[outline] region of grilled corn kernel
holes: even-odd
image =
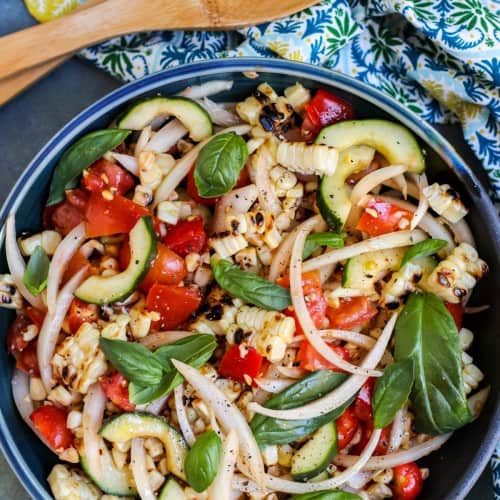
[[[35,377],[30,377],[29,390],[31,399],[35,401],[42,401],[46,398],[47,394],[46,390],[41,378]]]
[[[231,256],[237,253],[248,246],[248,241],[241,235],[233,236],[229,235],[231,236],[215,237],[209,239],[209,246],[222,258],[226,258]]]
[[[211,283],[213,279],[213,273],[211,269],[207,266],[203,265],[198,268],[195,272],[193,278],[193,282],[200,287],[204,287]]]
[[[273,227],[273,228],[265,233],[263,238],[268,248],[272,250],[278,247],[282,240],[282,238],[281,234],[276,227]]]
[[[109,323],[102,329],[101,334],[102,337],[115,340],[120,340],[127,341],[127,327],[130,321],[129,315],[121,314],[115,317],[113,321]]]
[[[186,255],[185,260],[186,268],[188,272],[194,272],[201,264],[201,258],[200,254],[196,253],[188,253],[190,254]]]
[[[165,176],[170,172],[174,166],[176,161],[172,155],[164,153],[160,153],[155,155],[155,160],[156,164],[159,168],[163,176]]]
[[[70,406],[72,402],[72,396],[70,392],[62,385],[58,385],[52,389],[48,394],[47,399],[62,406]]]
[[[464,352],[465,351],[469,349],[474,339],[474,335],[470,330],[466,328],[462,328],[459,333],[460,343],[461,348]]]
[[[92,484],[90,480],[83,475],[61,464],[57,464],[52,469],[47,479],[55,500],[98,500],[101,496],[99,490]]]
[[[175,203],[170,201],[163,201],[158,204],[157,211],[157,217],[163,222],[174,225],[178,223],[179,217],[179,213],[180,213],[179,209]]]
[[[139,154],[138,160],[139,170],[139,177],[141,185],[148,187],[153,190],[157,188],[161,182],[162,178],[162,170],[156,163],[155,153],[147,151],[144,151]]]
[[[457,192],[451,188],[447,183],[442,185],[435,183],[423,189],[423,194],[427,199],[431,208],[444,218],[450,222],[455,223],[462,219],[468,212],[467,208],[463,204]]]
[[[258,247],[257,248],[257,253],[260,260],[265,266],[267,266],[271,265],[272,259],[272,253],[268,246],[263,245]]]
[[[75,429],[81,425],[82,423],[82,414],[81,412],[76,410],[71,410],[68,414],[66,422],[66,426],[70,429]]]
[[[36,325],[32,324],[27,326],[23,332],[22,337],[24,341],[29,342],[38,336],[39,330],[39,329]]]
[[[235,255],[235,261],[239,264],[241,269],[248,271],[253,270],[258,270],[258,261],[256,249],[253,246],[248,248],[244,249],[239,252]]]
[[[265,447],[265,448],[261,450],[261,454],[265,465],[267,466],[276,465],[278,462],[278,447],[275,445],[270,445]]]
[[[311,94],[309,90],[299,83],[296,83],[295,85],[288,87],[284,90],[284,94],[286,98],[289,103],[293,108],[295,112],[300,113],[303,111],[304,107],[311,99]]]
[[[140,184],[135,187],[133,201],[137,204],[141,206],[146,207],[152,203],[153,199],[153,193],[151,188]]]
[[[49,255],[53,255],[57,247],[62,240],[62,237],[57,231],[47,230],[42,232],[41,245],[45,252]]]
[[[21,309],[23,304],[23,300],[21,295],[14,284],[11,274],[5,274],[0,276],[0,307],[11,309]]]
[[[149,482],[153,491],[156,491],[160,489],[160,488],[163,484],[165,480],[165,478],[159,471],[155,470],[151,471],[148,476]]]
[[[125,466],[127,462],[128,458],[128,453],[122,452],[117,449],[114,446],[111,452],[112,458],[115,465],[119,470],[122,470]]]
[[[163,453],[163,445],[161,441],[159,439],[155,438],[146,438],[144,442],[144,446],[147,451],[147,452],[152,458],[156,458],[162,455]]]
[[[134,307],[129,311],[130,321],[130,329],[133,336],[137,339],[145,337],[149,333],[151,326],[152,319],[150,314],[144,312],[143,307]]]
[[[338,153],[337,149],[325,145],[313,144],[309,144],[302,142],[280,142],[277,152],[277,160],[279,164],[295,172],[305,174],[328,175],[332,175],[336,168],[338,160]]]

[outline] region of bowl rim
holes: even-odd
[[[284,60],[259,57],[243,57],[200,61],[163,70],[126,84],[107,94],[82,111],[55,133],[26,167],[11,190],[0,211],[0,242],[3,246],[5,219],[10,212],[15,212],[41,172],[48,166],[54,156],[66,148],[88,126],[105,113],[135,98],[141,94],[154,91],[160,87],[186,79],[213,76],[215,80],[220,72],[261,72],[287,75],[333,86],[370,102],[398,120],[429,145],[459,177],[463,183],[467,181],[471,189],[482,198],[481,211],[487,225],[496,227],[492,237],[500,250],[500,226],[494,206],[476,176],[445,137],[429,124],[391,97],[363,82],[341,73],[309,64]],[[14,473],[30,496],[50,500],[49,492],[29,468],[20,450],[13,440],[2,408],[0,406],[0,448]],[[500,436],[500,402],[497,400],[492,417],[492,424],[488,429],[484,439],[462,478],[447,495],[447,499],[463,498],[477,481],[492,453]]]

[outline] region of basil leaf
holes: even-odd
[[[233,132],[214,136],[201,150],[195,163],[194,178],[199,195],[203,197],[215,197],[228,193],[233,188],[248,157],[248,149],[246,143],[243,138]]]
[[[374,423],[374,427],[380,429],[387,426],[393,421],[396,414],[404,405],[408,399],[411,391],[414,379],[414,361],[410,358],[387,366],[384,370],[383,375],[376,380],[372,404]]]
[[[108,339],[101,337],[99,341],[99,345],[105,356],[113,365],[129,382],[142,386],[157,386],[162,380],[164,367],[147,348],[138,343],[119,340]]]
[[[232,295],[252,304],[265,309],[280,311],[291,305],[291,299],[289,290],[279,285],[274,284],[263,278],[248,272],[243,271],[237,266],[225,260],[218,260],[212,259],[211,264],[214,274],[215,279],[220,286]]]
[[[303,251],[302,258],[306,259],[311,256],[313,252],[322,246],[327,246],[333,248],[339,248],[344,246],[344,240],[347,235],[346,233],[321,232],[323,233],[313,233],[307,236]]]
[[[129,383],[129,398],[132,403],[136,405],[140,405],[149,403],[161,397],[167,393],[172,375],[171,373],[164,375],[158,384],[144,386],[133,382]]]
[[[414,259],[419,258],[430,256],[436,253],[447,245],[447,243],[445,240],[437,239],[428,239],[420,242],[410,247],[406,252],[401,262],[401,269],[405,264]]]
[[[50,263],[50,261],[45,251],[41,246],[37,246],[34,251],[29,260],[23,277],[23,281],[27,289],[34,295],[38,295],[46,288]]]
[[[352,398],[340,407],[324,415],[310,419],[294,420],[277,419],[260,415],[255,415],[250,424],[251,429],[260,447],[275,444],[287,444],[313,432],[326,423],[338,418],[351,403],[354,398]],[[333,390],[346,380],[347,374],[325,370],[320,370],[307,376],[270,399],[264,406],[268,408],[284,410],[298,407],[320,398]]]
[[[419,294],[411,294],[396,323],[395,346],[395,361],[413,359],[415,366],[415,380],[410,398],[413,404],[412,409],[415,416],[415,428],[418,433],[441,434],[457,429],[470,422],[472,417],[467,404],[461,370],[461,351],[458,333],[454,320],[439,297],[431,293]]]
[[[290,500],[361,500],[361,497],[355,494],[338,490],[326,490],[324,491],[320,491],[302,494],[300,495],[295,495],[290,498]]]
[[[92,132],[80,138],[64,152],[55,169],[52,179],[48,196],[47,205],[53,205],[64,200],[65,194],[65,190],[76,187],[79,177],[85,169],[106,153],[122,143],[131,131],[123,129],[106,129]]]
[[[190,450],[189,450],[185,459],[184,467],[187,481],[192,488],[198,492],[202,492],[210,486],[215,478],[219,465],[222,449],[222,442],[218,435],[213,431],[209,431],[199,436]]]

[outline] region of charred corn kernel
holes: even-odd
[[[40,233],[35,234],[25,238],[19,238],[18,241],[21,252],[25,256],[31,256],[37,247],[41,246],[48,255],[52,255],[62,239],[62,236],[57,231],[47,230]]]
[[[269,84],[264,82],[257,87],[257,92],[264,95],[268,98],[269,101],[274,102],[278,99],[278,95],[277,94],[274,90]]]
[[[313,144],[309,144],[301,142],[280,142],[277,152],[277,160],[279,164],[295,172],[298,172],[303,174],[332,175],[336,168],[338,160],[338,151],[334,148],[325,145]]]
[[[242,250],[235,255],[235,261],[239,264],[241,269],[246,271],[257,270],[258,268],[258,261],[256,249],[253,247],[249,247]]]
[[[22,337],[24,341],[29,342],[38,336],[39,330],[39,329],[36,325],[32,324],[27,326],[23,332]]]
[[[250,155],[254,153],[264,142],[264,138],[253,138],[248,141],[247,142],[248,155]]]
[[[141,206],[146,207],[152,203],[153,199],[153,192],[151,188],[140,184],[135,187],[133,201],[137,204]]]
[[[113,445],[113,449],[115,449],[115,448],[119,451],[126,453],[129,451],[130,451],[131,445],[131,441],[129,440],[121,442],[114,442]]]
[[[467,353],[464,351],[462,351],[461,356],[462,360],[462,364],[465,365],[472,364],[473,360],[472,356],[471,356]]]
[[[101,496],[100,491],[84,475],[61,464],[57,464],[52,469],[47,479],[55,500],[98,500]]]
[[[179,215],[179,219],[181,220],[189,218],[193,213],[192,210],[192,202],[184,201],[175,201],[174,203],[178,210]]]
[[[30,236],[18,238],[18,244],[22,254],[25,256],[31,256],[34,252],[37,247],[42,245],[42,233],[38,233]]]
[[[229,236],[218,237],[214,237],[209,239],[209,246],[222,258],[226,258],[231,256],[237,253],[248,246],[247,240],[241,235],[233,236],[229,235]]]
[[[472,343],[474,339],[474,334],[469,329],[465,328],[461,328],[459,335],[461,349],[464,351],[468,350],[472,344]]]
[[[58,385],[52,389],[48,394],[47,399],[55,403],[66,407],[71,405],[72,401],[72,395],[63,385]]]
[[[21,309],[23,305],[23,299],[19,291],[18,291],[10,274],[0,275],[0,307],[11,309]]]
[[[287,468],[291,467],[292,458],[294,454],[294,450],[290,445],[284,444],[286,445],[282,445],[278,446],[278,464],[283,467],[287,467]]]
[[[49,255],[53,255],[57,247],[63,238],[57,231],[47,230],[42,232],[41,245],[45,252]]]
[[[282,238],[281,233],[274,226],[271,230],[267,231],[264,235],[264,241],[271,251],[280,245]]]
[[[137,339],[145,337],[149,333],[151,326],[152,319],[150,313],[144,311],[143,304],[145,303],[141,300],[141,304],[137,307],[134,306],[129,312],[130,322],[130,329],[133,337]]]
[[[246,121],[252,125],[258,125],[258,120],[262,106],[260,102],[253,96],[248,96],[244,101],[240,102],[236,105],[236,111],[242,120]]]
[[[71,446],[58,452],[57,454],[59,459],[67,462],[76,464],[79,463],[80,458],[79,454],[75,448]]]
[[[165,476],[168,474],[169,470],[168,469],[167,460],[168,459],[164,458],[159,462],[157,467],[159,472]]]
[[[87,323],[83,323],[74,336],[67,336],[57,349],[52,361],[55,377],[63,381],[66,385],[83,394],[86,394],[90,385],[97,381],[107,370],[107,363],[104,355],[99,347],[100,332],[94,325]]]
[[[421,266],[418,265],[411,262],[409,262],[397,271],[392,274],[391,278],[383,287],[381,300],[382,304],[391,304],[400,303],[401,299],[409,293],[415,291],[418,283],[422,278],[423,272]]]
[[[370,477],[375,482],[381,484],[389,484],[393,479],[393,470],[389,468],[390,469],[383,469],[379,471],[378,471]]]
[[[248,229],[248,225],[247,218],[245,214],[228,214],[225,218],[225,224],[226,230],[230,232],[234,236],[241,234],[245,234]]]
[[[201,264],[201,259],[200,254],[196,253],[188,253],[190,254],[186,255],[185,260],[186,268],[188,272],[194,272]]]
[[[163,222],[174,225],[178,223],[179,217],[180,212],[178,207],[175,202],[167,201],[163,201],[158,204],[157,211],[157,217]]]
[[[194,284],[200,287],[204,287],[211,283],[213,279],[213,272],[208,266],[205,265],[198,267],[194,273],[193,280]]]
[[[68,413],[68,414],[66,422],[66,426],[70,429],[74,429],[78,427],[82,424],[82,415],[81,411],[73,410]]]
[[[120,340],[127,341],[127,327],[130,321],[129,315],[121,314],[114,317],[112,322],[108,323],[104,327],[101,332],[101,336],[105,338],[116,340]]]
[[[172,169],[176,161],[172,155],[164,153],[160,153],[155,155],[155,161],[161,172],[162,176],[166,176]]]
[[[191,142],[187,140],[183,139],[180,139],[177,144],[177,148],[181,154],[185,154],[191,150],[194,146],[195,145]]]
[[[257,247],[259,246],[263,246],[264,242],[261,234],[255,233],[246,233],[245,236],[246,239],[249,244]]]
[[[287,191],[286,195],[287,199],[299,199],[303,197],[304,191],[303,184],[299,183]]]
[[[111,451],[112,458],[114,463],[116,467],[120,470],[124,468],[127,462],[128,458],[128,453],[123,452],[118,450],[118,449],[114,447]]]
[[[423,189],[423,194],[427,199],[431,208],[451,223],[455,223],[462,219],[468,212],[468,209],[463,204],[457,192],[447,184],[442,185],[435,183]]]
[[[256,210],[245,213],[247,228],[247,232],[261,234],[265,232],[267,227],[274,219],[271,214],[267,213],[263,210]]]
[[[283,167],[281,166],[276,166],[271,169],[269,176],[270,175],[271,180],[275,183],[288,171]]]
[[[369,500],[382,500],[388,498],[392,498],[393,494],[391,488],[385,484],[376,483],[366,488],[366,492],[368,495]]]
[[[155,470],[151,471],[148,476],[149,482],[153,491],[156,491],[160,489],[160,488],[163,484],[165,480],[165,478],[159,471]]]
[[[35,377],[30,377],[29,390],[31,399],[35,401],[42,401],[46,398],[47,394],[46,390],[41,378]]]
[[[217,387],[221,390],[230,401],[233,402],[238,399],[242,391],[242,387],[240,383],[229,379],[217,379],[216,383]]]
[[[465,389],[466,394],[470,393],[472,390],[477,388],[480,382],[484,379],[484,375],[480,369],[475,365],[471,363],[464,366],[462,373]]]
[[[206,425],[202,418],[199,418],[195,420],[192,426],[193,430],[194,433],[198,435],[199,434],[203,433],[206,429]]]
[[[470,292],[480,278],[485,275],[488,270],[487,263],[480,259],[477,252],[474,247],[466,243],[460,243],[445,260],[441,261],[426,279],[422,280],[421,287],[428,291],[432,292],[449,302],[454,303],[459,303],[466,294]]]
[[[140,184],[153,190],[157,188],[161,182],[163,176],[161,168],[157,165],[156,160],[155,153],[148,151],[142,151],[139,155],[138,159]]]
[[[272,363],[278,362],[282,360],[286,352],[287,344],[281,337],[268,333],[263,332],[258,335],[256,339],[255,346],[258,352]]]
[[[263,245],[258,247],[257,248],[257,253],[260,261],[266,266],[267,266],[271,265],[272,259],[272,253],[268,246]]]
[[[101,255],[105,254],[105,243],[104,245],[101,241],[94,239],[88,241],[82,245],[81,249],[79,250],[85,255],[89,255],[89,256],[95,252]],[[108,244],[107,242],[106,245]]]
[[[206,423],[209,423],[210,419],[210,411],[207,405],[200,399],[196,399],[192,404],[193,409],[196,411],[197,415],[203,419]]]
[[[292,219],[287,213],[283,212],[281,212],[276,218],[275,224],[277,229],[280,231],[284,231],[288,229],[291,225]]]
[[[296,83],[295,85],[288,87],[284,90],[284,94],[287,99],[289,103],[293,108],[295,112],[300,113],[303,111],[304,107],[311,99],[311,94],[309,90],[299,83]]]
[[[101,259],[99,263],[99,267],[100,271],[109,270],[109,269],[113,270],[117,270],[119,269],[119,265],[118,260],[112,257],[108,257],[106,256]]]
[[[275,445],[270,445],[261,450],[261,454],[263,459],[264,464],[267,466],[276,465],[278,462],[278,447]]]
[[[270,176],[274,183],[276,191],[286,192],[294,187],[297,183],[297,177],[291,172],[282,167],[278,166],[271,169]]]

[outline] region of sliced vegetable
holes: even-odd
[[[377,314],[377,309],[373,302],[368,297],[362,296],[360,297],[353,297],[341,298],[339,301],[339,306],[335,308],[331,307],[327,307],[326,313],[330,321],[330,327],[346,330],[349,330],[357,326],[364,324]]]
[[[302,257],[303,259],[307,259],[314,251],[323,246],[326,246],[332,248],[339,248],[344,246],[344,240],[347,235],[346,233],[320,232],[322,233],[315,233],[309,234],[306,240]]]
[[[190,253],[201,253],[205,248],[207,241],[207,235],[204,227],[204,223],[202,217],[196,217],[196,218],[181,221],[177,224],[168,228],[166,236],[163,239],[163,243],[177,254],[184,257]]]
[[[429,239],[420,242],[414,245],[407,250],[401,262],[401,268],[408,262],[412,260],[433,255],[438,252],[442,249],[447,246],[447,241],[438,239]]]
[[[41,246],[37,246],[29,260],[24,275],[23,280],[26,287],[34,296],[38,295],[46,288],[47,284],[50,261],[45,251]]]
[[[73,442],[73,433],[68,428],[66,424],[67,416],[67,411],[51,404],[40,406],[31,414],[30,418],[37,429],[48,442],[53,450],[60,450],[69,448]]]
[[[343,372],[343,370],[339,368],[321,356],[307,340],[304,340],[300,345],[296,358],[299,363],[300,368],[313,372],[324,369],[328,369],[339,372]],[[337,345],[329,345],[330,348],[339,356],[346,361],[350,361],[350,355],[348,350],[341,346]]]
[[[156,255],[157,247],[157,241],[151,218],[147,217],[142,217],[135,225],[129,234],[131,253],[131,258],[128,267],[121,273],[111,276],[92,276],[85,281],[75,292],[75,296],[86,302],[103,305],[108,304],[122,300],[130,295],[136,288],[148,271],[150,265]]]
[[[197,438],[196,442],[188,452],[185,461],[185,472],[187,481],[192,488],[197,492],[201,492],[207,489],[212,483],[216,476],[220,460],[222,449],[222,443],[220,438],[213,430],[206,432]]]
[[[81,183],[82,187],[88,191],[100,193],[106,189],[118,194],[123,195],[129,191],[134,187],[135,183],[134,177],[125,170],[116,164],[101,158],[95,162],[86,170],[84,170]]]
[[[372,236],[377,236],[388,233],[409,228],[413,213],[399,206],[383,200],[372,197],[365,208],[355,228]]]
[[[252,380],[256,378],[259,374],[262,366],[263,358],[253,347],[245,347],[236,345],[232,345],[227,349],[222,358],[218,371],[221,376],[233,379],[245,384],[250,385]]]
[[[135,411],[135,405],[131,403],[129,398],[128,381],[121,373],[118,372],[111,375],[101,377],[100,382],[102,388],[106,396],[115,406],[124,411]]]
[[[421,492],[423,487],[423,478],[419,467],[414,461],[409,463],[396,466],[393,470],[394,478],[393,477],[394,485],[393,490],[396,500],[415,500]]]
[[[337,433],[338,449],[339,451],[345,448],[351,441],[354,437],[359,428],[359,421],[351,407],[348,407],[336,420]]]
[[[159,493],[158,500],[188,500],[188,498],[184,492],[183,488],[177,482],[173,477],[169,477]]]

